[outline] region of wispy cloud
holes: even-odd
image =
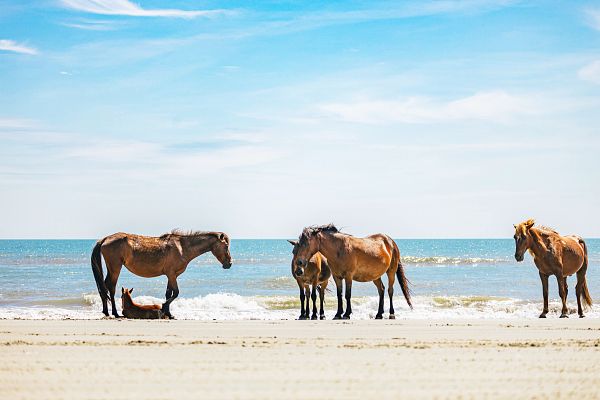
[[[85,30],[98,31],[109,31],[114,30],[124,25],[115,21],[83,19],[72,22],[67,22],[60,24],[67,27]]]
[[[578,73],[579,78],[585,81],[588,81],[596,84],[600,84],[600,60],[596,60],[586,65],[579,70]]]
[[[27,46],[16,42],[12,40],[0,39],[0,51],[6,51],[19,53],[24,54],[34,55],[38,54],[38,50],[32,47]]]
[[[468,1],[456,0],[434,1],[425,0],[417,2],[398,2],[394,3],[384,2],[367,2],[368,6],[352,9],[346,6],[343,10],[306,12],[300,14],[284,12],[270,14],[270,22],[260,26],[253,30],[247,30],[243,36],[250,36],[288,33],[316,29],[327,26],[350,24],[386,20],[396,20],[450,14],[471,14],[488,12],[514,4],[515,0],[478,0]]]
[[[138,5],[126,0],[61,0],[61,3],[66,7],[76,10],[95,14],[108,15],[116,15],[140,17],[156,17],[179,18],[185,18],[189,19],[203,16],[207,17],[229,12],[225,10],[192,10],[170,9],[145,9]]]
[[[448,121],[477,120],[482,120],[502,122],[519,115],[537,114],[544,108],[532,96],[519,96],[510,94],[503,91],[491,91],[473,94],[474,95],[446,102],[424,97],[413,97],[402,100],[370,100],[340,103],[323,104],[320,109],[333,116],[346,121],[368,123],[428,123]]]
[[[35,127],[35,123],[30,120],[14,118],[0,118],[0,130],[27,129]]]
[[[597,30],[600,30],[600,9],[588,8],[585,13],[591,27]]]

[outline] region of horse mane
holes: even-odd
[[[558,234],[558,232],[554,229],[550,227],[541,225],[536,227],[540,230],[547,233],[553,233]]]
[[[299,238],[299,243],[303,243],[307,240],[312,236],[320,232],[333,233],[340,233],[340,230],[332,223],[328,224],[319,226],[315,225],[304,228]]]
[[[196,237],[208,234],[211,232],[201,231],[184,231],[178,228],[176,228],[169,232],[164,234],[160,236],[160,239],[167,239],[171,237],[171,236],[184,237]]]

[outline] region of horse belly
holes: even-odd
[[[564,237],[563,240],[562,262],[563,268],[563,276],[569,276],[574,274],[582,267],[584,259],[584,253],[583,249],[579,243],[577,239],[570,237]]]
[[[387,268],[377,268],[379,269],[361,270],[356,271],[353,277],[353,280],[359,282],[370,282],[375,280],[380,277],[386,272]]]

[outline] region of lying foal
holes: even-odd
[[[161,309],[161,305],[139,305],[133,302],[131,295],[133,288],[131,289],[122,288],[122,312],[124,317],[134,319],[163,319],[168,318]]]

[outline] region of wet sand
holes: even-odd
[[[410,320],[380,321],[141,321],[119,320],[42,321],[0,320],[0,399],[154,399],[177,398],[226,399],[321,399],[472,398],[566,398],[591,399],[600,397],[600,320],[571,318],[539,320],[457,320],[435,321]]]

